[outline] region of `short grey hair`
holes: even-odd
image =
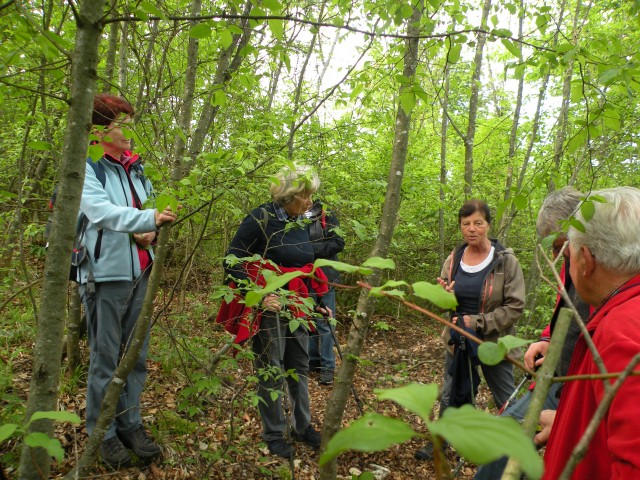
[[[605,268],[620,274],[633,274],[640,271],[640,190],[633,187],[618,187],[593,192],[586,201],[591,201],[596,210],[593,217],[587,221],[580,210],[576,215],[576,219],[580,221],[585,229],[584,233],[572,226],[569,230],[569,237],[572,249],[579,249],[583,246],[589,248],[599,264]]]
[[[271,196],[274,203],[281,205],[286,205],[292,202],[296,195],[312,195],[320,188],[320,181],[318,176],[309,166],[302,166],[287,167],[280,171],[280,173],[276,176],[277,180],[271,184],[270,189]]]
[[[549,193],[545,199],[538,214],[536,225],[538,235],[543,238],[548,236],[553,232],[559,232],[562,228],[562,222],[570,219],[576,212],[583,196],[584,195],[573,187],[568,186],[561,189]]]

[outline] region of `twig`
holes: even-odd
[[[483,344],[485,342],[464,329],[441,317],[426,309],[397,296],[383,291],[378,292],[384,296],[400,302],[409,308],[417,311],[435,320],[445,326],[454,330],[468,339],[479,345]],[[535,372],[531,371],[522,363],[516,360],[507,354],[505,360],[529,374],[536,376]],[[358,280],[357,285],[368,290],[372,290],[373,286]]]

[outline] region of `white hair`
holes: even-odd
[[[550,233],[562,230],[562,222],[568,220],[576,211],[582,197],[581,193],[573,187],[568,186],[558,190],[556,190],[548,194],[542,205],[537,218],[536,226],[537,232],[540,237],[547,237]]]
[[[301,165],[294,165],[293,168],[287,167],[281,170],[276,177],[276,181],[270,185],[270,191],[272,199],[275,203],[282,205],[286,205],[292,202],[295,196],[300,194],[307,195],[313,194],[320,188],[320,181],[318,176],[309,166]]]
[[[621,274],[629,274],[640,272],[640,190],[633,187],[619,187],[592,192],[583,203],[591,202],[596,211],[589,220],[585,220],[582,209],[577,212],[575,217],[584,227],[584,233],[572,226],[568,233],[572,249],[579,249],[583,246],[589,248],[599,264],[608,269]]]

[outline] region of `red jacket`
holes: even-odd
[[[262,310],[255,309],[256,315],[252,317],[253,309],[244,305],[242,296],[236,294],[231,302],[222,301],[216,320],[217,323],[224,324],[225,330],[235,336],[234,343],[239,344],[250,338],[257,332],[260,325]],[[269,262],[247,262],[245,267],[252,281],[262,288],[267,284],[261,270],[271,270],[282,274],[295,271],[300,271],[309,276],[314,268],[312,263],[299,268],[275,266]],[[314,271],[314,276],[310,278],[311,286],[315,293],[320,297],[324,296],[328,291],[327,279],[322,270],[319,268]],[[302,276],[295,278],[289,282],[287,288],[302,298],[308,298],[310,293],[304,281]],[[296,317],[301,318],[306,316],[300,309],[296,308],[294,303],[288,307],[291,313]]]
[[[640,479],[640,377],[628,377],[613,400],[610,407],[591,442],[585,456],[573,472],[572,479]],[[622,372],[633,356],[640,352],[640,274],[625,284],[617,293],[597,309],[587,327],[608,372]],[[549,441],[546,450],[544,480],[556,480],[563,470],[574,448],[582,436],[604,394],[603,380],[579,380],[565,383]],[[568,375],[600,373],[584,340],[581,336],[576,343]]]

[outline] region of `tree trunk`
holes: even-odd
[[[357,359],[361,354],[363,346],[375,307],[375,298],[369,295],[367,290],[361,289],[357,310],[350,330],[348,342],[338,374],[337,380],[331,397],[326,407],[323,427],[321,453],[325,449],[328,442],[340,428],[357,365]],[[401,197],[401,188],[407,152],[411,115],[406,113],[398,101],[392,156],[384,205],[377,239],[370,256],[387,257],[397,219]],[[411,38],[407,39],[403,75],[413,81],[418,61],[419,33],[423,7],[421,0],[414,7],[412,16],[408,21],[408,34]],[[320,468],[320,480],[331,480],[336,478],[337,463],[335,459]],[[380,272],[376,271],[369,280],[371,285],[378,286],[380,281]],[[411,86],[401,85],[398,98]]]
[[[296,118],[300,105],[300,100],[304,79],[308,64],[315,47],[319,32],[319,29],[315,29],[313,34],[300,72],[294,96],[292,114],[292,118],[287,146],[289,160],[293,160],[294,140],[296,129]],[[320,11],[318,15],[318,22],[322,22],[326,2],[323,1],[320,7]]]
[[[514,168],[514,164],[516,160],[517,138],[524,87],[524,73],[519,79],[517,92],[516,103],[509,139],[509,147],[507,171],[507,175],[503,201],[504,209],[503,213],[500,217],[498,232],[498,236],[501,240],[503,244],[507,245],[507,234],[511,219],[506,213],[511,200],[513,183]],[[523,35],[523,27],[525,11],[524,10],[524,0],[520,0],[520,9],[518,29],[518,38],[521,39]]]
[[[465,154],[464,192],[466,199],[472,195],[473,185],[473,155],[476,125],[481,77],[481,72],[483,57],[483,51],[486,40],[486,34],[482,33],[478,33],[474,62],[474,70],[472,75],[470,87],[471,93],[469,103],[469,117],[466,135],[464,136]],[[486,30],[487,21],[491,5],[491,0],[485,0],[481,21],[480,28]]]
[[[102,80],[102,86],[101,93],[110,93],[112,90],[116,56],[118,47],[118,36],[120,25],[114,22],[109,26],[108,47],[105,64],[105,68]],[[112,12],[115,8],[116,0],[111,0],[110,6]]]
[[[533,120],[531,133],[518,178],[515,190],[518,194],[522,192],[522,187],[524,183],[529,162],[533,149],[538,137],[538,132],[540,125],[541,112],[550,78],[550,71],[547,71],[543,77],[543,81],[539,90],[537,105]],[[509,213],[506,215],[504,232],[503,234],[505,241],[507,241],[511,226],[516,214],[516,207],[512,203],[509,207]],[[561,26],[564,19],[564,13],[567,1],[563,0],[558,16],[557,23],[557,28],[553,38],[552,49],[557,45]],[[530,280],[534,283],[537,277],[537,273],[534,273]],[[528,287],[530,282],[527,282]]]
[[[443,73],[444,79],[443,92],[441,98],[442,118],[441,122],[440,163],[440,178],[439,195],[440,205],[438,211],[438,240],[439,264],[442,265],[446,257],[445,248],[445,207],[446,193],[444,187],[447,182],[447,139],[449,123],[448,109],[450,86],[450,73],[449,62],[447,62]]]
[[[225,50],[220,55],[213,81],[214,87],[207,98],[202,110],[199,121],[193,136],[189,150],[189,156],[193,161],[201,151],[208,131],[213,123],[219,107],[213,105],[213,100],[216,90],[223,88],[224,83],[228,82],[234,72],[238,70],[244,58],[242,54],[242,49],[250,42],[252,31],[247,20],[244,19],[239,21],[239,27],[243,29],[243,34],[234,34],[232,44]],[[252,7],[252,3],[248,0],[241,15],[248,16]],[[190,168],[191,162],[183,173],[186,177]]]
[[[173,171],[175,176],[172,180],[175,182],[182,177],[183,172],[184,156],[186,150],[187,140],[190,135],[191,128],[190,126],[194,95],[198,60],[198,46],[199,42],[197,38],[190,38],[187,51],[187,66],[185,74],[184,95],[182,98],[182,102],[178,127],[180,134],[175,135],[173,156],[174,164]],[[192,0],[191,5],[191,16],[195,18],[200,14],[202,4],[202,0]]]
[[[91,125],[91,116],[98,61],[98,49],[102,27],[100,21],[103,15],[104,0],[81,0],[79,7],[76,42],[73,58],[71,81],[71,99],[66,128],[59,184],[59,201],[53,215],[53,226],[45,266],[33,360],[33,370],[26,410],[27,421],[35,412],[56,410],[61,357],[61,348],[64,329],[66,291],[70,264],[70,254],[74,237],[76,217],[79,208],[84,176],[88,134],[87,125]],[[19,479],[40,479],[49,477],[51,458],[45,449],[30,447],[24,443],[19,469]],[[29,425],[28,432],[41,432],[51,436],[53,432],[53,422],[49,420],[39,420]]]

